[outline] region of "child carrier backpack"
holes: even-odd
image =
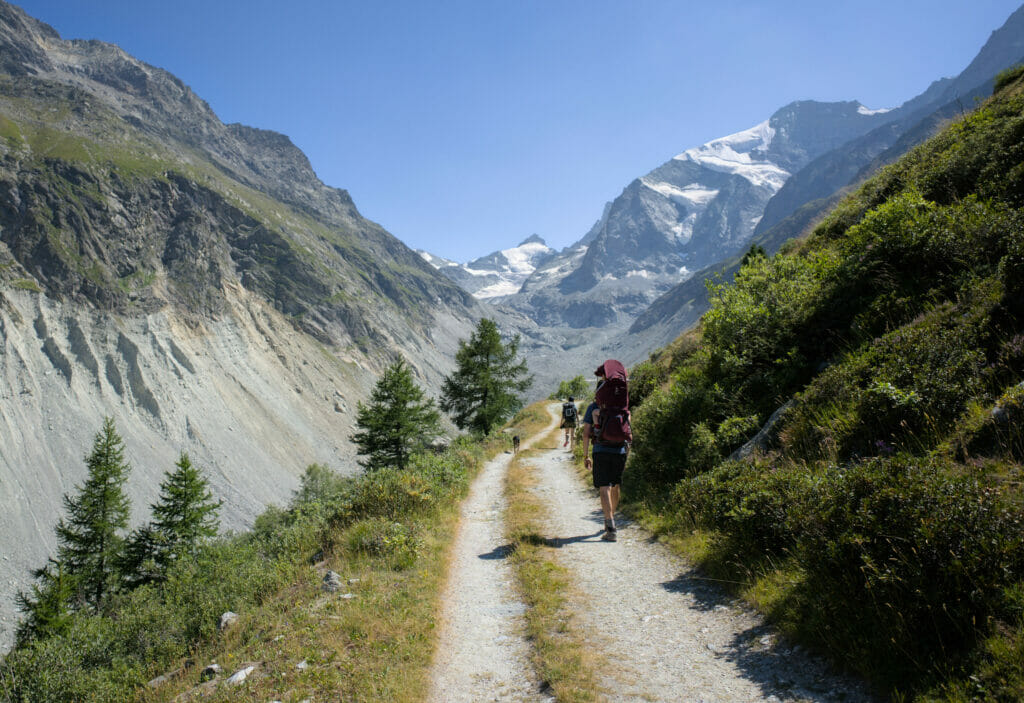
[[[595,392],[595,401],[599,407],[598,423],[595,429],[595,442],[604,446],[619,447],[632,441],[632,437],[628,404],[628,379],[626,370],[618,360],[607,360],[597,371],[597,375],[604,375],[606,380]]]

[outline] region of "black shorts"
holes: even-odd
[[[592,466],[593,484],[596,489],[604,486],[620,486],[626,460],[626,454],[622,454],[606,452],[593,452],[592,457]]]

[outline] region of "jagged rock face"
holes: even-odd
[[[356,402],[367,395],[380,368],[399,356],[408,360],[422,386],[434,395],[453,364],[458,339],[467,337],[481,311],[476,301],[376,224],[361,217],[347,193],[318,181],[306,158],[284,135],[222,122],[181,81],[102,42],[63,41],[53,30],[0,1],[0,379],[0,555],[0,646],[8,644],[13,630],[13,594],[53,550],[53,527],[62,510],[61,497],[85,479],[84,456],[105,416],[114,417],[134,468],[129,484],[136,522],[146,520],[161,477],[184,450],[207,471],[223,508],[224,526],[242,528],[269,502],[286,503],[305,465],[317,460],[344,472],[357,470],[349,440]]]

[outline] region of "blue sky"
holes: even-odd
[[[871,108],[893,107],[923,91],[934,79],[959,73],[1021,0],[851,0],[847,2],[740,0],[407,0],[312,0],[227,2],[223,0],[23,0],[19,5],[69,38],[99,39],[116,43],[134,56],[174,73],[211,105],[221,119],[286,133],[308,156],[322,181],[349,190],[361,212],[412,246],[462,262],[513,245],[535,232],[560,249],[586,233],[605,205],[631,181],[689,147],[753,126],[793,99],[858,100]]]

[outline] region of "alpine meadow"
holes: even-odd
[[[0,0],[0,703],[399,702],[956,703],[1024,701],[1024,7],[936,0],[933,18],[863,0],[846,7],[707,3],[577,3],[296,3],[287,8],[182,5],[188,36],[156,5],[27,0],[26,10]],[[577,232],[517,234],[515,247],[492,243],[557,189],[584,191],[600,161],[578,157],[580,144],[608,159],[639,148],[660,123],[672,123],[672,139],[645,173],[630,162],[624,186]],[[862,79],[908,94],[917,33],[977,53],[958,75],[937,79],[939,58],[919,51],[928,89],[892,107],[834,98]],[[259,76],[268,123],[307,130],[295,138],[225,120]],[[157,59],[138,58],[101,39],[68,39],[28,13],[53,14],[62,32],[108,23]],[[638,93],[686,93],[687,111],[714,113],[709,127],[671,109],[652,120]],[[708,65],[682,59],[725,27],[734,32]],[[830,73],[828,91],[780,68],[788,60]],[[901,31],[900,45],[889,76],[868,75]],[[455,261],[439,256],[468,242],[496,250]],[[234,63],[240,35],[260,59]],[[639,70],[637,61],[671,65],[678,76]],[[442,225],[479,213],[469,233]],[[370,217],[405,224],[401,239]],[[583,66],[617,64],[597,81]],[[552,163],[575,159],[573,178]],[[144,61],[165,59],[182,77]],[[984,21],[987,42],[967,29]]]

